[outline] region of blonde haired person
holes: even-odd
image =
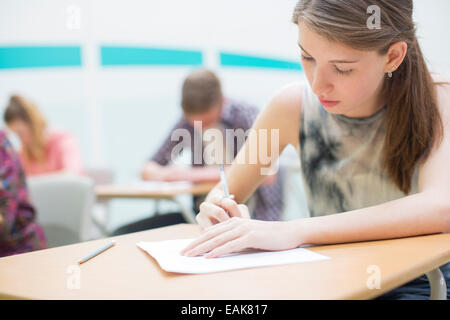
[[[197,220],[203,228],[209,227],[203,235],[183,250],[183,255],[194,256],[206,253],[206,257],[215,257],[249,248],[268,250],[285,250],[308,244],[331,244],[405,237],[450,232],[450,84],[434,80],[428,70],[417,39],[413,17],[413,4],[411,0],[345,0],[301,0],[296,5],[292,21],[298,25],[298,43],[301,50],[301,61],[308,81],[287,86],[278,91],[255,121],[254,129],[280,129],[278,155],[289,143],[299,148],[310,217],[291,221],[273,222],[251,220],[246,206],[242,205],[262,180],[261,164],[254,165],[233,163],[227,175],[230,193],[235,195],[235,201],[226,198],[219,184],[201,205]],[[383,297],[392,299],[429,298],[428,280],[423,276]],[[368,8],[375,5],[380,9],[380,28],[370,28]],[[252,141],[250,136],[237,158],[248,152]],[[449,285],[450,272],[448,264],[441,267]]]
[[[19,136],[22,146],[20,153],[20,158],[25,172],[27,176],[65,172],[77,174],[82,174],[83,172],[80,152],[78,144],[74,137],[66,131],[49,128],[42,114],[36,106],[30,100],[18,95],[12,95],[4,114],[4,119],[10,130],[14,132]]]

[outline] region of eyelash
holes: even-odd
[[[343,75],[347,75],[351,73],[354,70],[352,69],[346,70],[342,70],[338,69],[335,65],[334,68],[335,66],[335,71],[339,74]],[[313,61],[315,60],[311,57],[307,57],[303,55],[301,55],[301,58],[304,60],[309,61]]]

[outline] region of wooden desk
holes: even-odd
[[[144,184],[138,185],[139,184],[107,185],[99,185],[95,187],[96,196],[99,202],[106,205],[107,201],[116,198],[130,198],[134,199],[138,198],[143,199],[167,199],[176,202],[179,206],[185,220],[190,223],[196,223],[195,214],[192,209],[185,206],[183,202],[179,198],[181,195],[190,194],[194,196],[203,195],[207,194],[218,182],[205,182],[203,183],[197,183],[190,185],[172,188],[162,189],[146,188]],[[109,234],[107,226],[108,220],[104,225],[94,219],[94,222],[102,231],[105,236]]]
[[[174,188],[174,189],[157,190],[145,189],[144,186],[130,185],[99,185],[95,187],[95,191],[97,198],[101,199],[122,198],[145,198],[166,199],[170,199],[175,196],[183,194],[202,195],[207,194],[218,182],[207,182],[205,183],[195,183],[190,186]]]
[[[445,234],[390,240],[313,247],[308,249],[330,257],[329,260],[288,265],[247,269],[200,275],[191,275],[168,273],[159,268],[156,261],[135,245],[139,241],[153,241],[197,236],[200,232],[197,225],[183,224],[115,237],[117,244],[112,248],[77,268],[77,260],[91,251],[106,243],[108,239],[97,240],[73,245],[38,251],[0,259],[0,298],[50,299],[247,299],[370,299],[382,294],[446,263],[450,260],[450,234]],[[371,274],[367,273],[368,266],[379,266],[381,273],[381,289],[368,289],[367,282]],[[73,270],[79,270],[80,289],[70,285],[76,272]]]

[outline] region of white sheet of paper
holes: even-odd
[[[308,250],[303,248],[299,248],[282,251],[256,252],[231,254],[216,258],[206,258],[202,256],[196,257],[187,257],[180,254],[180,251],[195,239],[179,239],[177,240],[169,240],[153,242],[138,242],[137,246],[155,258],[162,269],[169,272],[196,274],[217,272],[247,268],[288,264],[306,262],[325,260],[330,258]]]

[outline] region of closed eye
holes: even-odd
[[[342,70],[340,69],[336,66],[334,66],[337,73],[344,75],[350,74],[353,70],[354,69]]]
[[[337,73],[342,75],[346,75],[350,74],[353,70],[353,69],[344,70],[340,69],[335,65],[334,64],[334,68]],[[308,61],[314,61],[314,58],[306,56],[302,54],[301,57],[303,60]]]

